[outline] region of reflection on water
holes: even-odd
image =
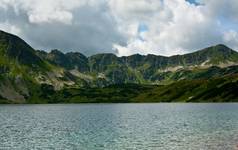
[[[235,149],[238,144],[238,104],[81,104],[77,105],[0,105],[0,149],[94,149],[159,149],[163,150],[180,149],[215,149],[213,150]]]

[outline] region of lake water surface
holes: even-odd
[[[170,150],[174,149],[183,150],[188,149],[195,150],[199,149],[204,150],[209,149],[219,150],[232,149],[236,149],[238,144],[238,104],[82,104],[66,105],[63,104],[59,105],[0,105],[0,149],[18,150],[33,149],[78,149],[82,150],[87,149],[91,150],[104,149],[116,150],[127,149],[141,149]]]

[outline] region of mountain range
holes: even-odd
[[[213,102],[234,101],[238,100],[238,94],[235,93],[238,89],[238,53],[226,46],[221,44],[213,46],[191,53],[183,55],[177,55],[168,57],[149,54],[145,55],[135,54],[136,55],[118,57],[114,54],[108,53],[98,54],[88,57],[78,52],[74,52],[64,53],[56,49],[49,52],[34,49],[22,39],[12,34],[0,31],[0,103],[63,103],[94,102],[171,102]]]

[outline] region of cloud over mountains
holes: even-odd
[[[43,0],[39,1],[31,0],[0,0],[0,29],[19,35],[36,48],[47,50],[55,48],[65,51],[79,51],[85,54],[90,55],[97,53],[110,52],[120,55],[128,55],[136,53],[146,54],[150,53],[162,55],[167,55],[180,54],[219,43],[223,43],[233,48],[238,50],[238,0],[187,0],[125,0]]]

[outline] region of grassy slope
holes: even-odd
[[[20,100],[8,100],[0,96],[0,103],[38,103],[42,103],[42,99],[39,99],[40,87],[39,83],[35,79],[35,77],[48,71],[51,71],[56,68],[56,67],[46,61],[42,60],[35,54],[35,50],[31,47],[24,41],[18,37],[4,32],[0,31],[0,90],[4,91],[3,88],[9,88],[8,95],[10,95],[14,93],[18,93],[19,95],[23,95],[28,101]],[[22,91],[24,89],[30,94],[25,95]]]
[[[148,92],[143,93],[133,99],[133,101],[138,102],[237,102],[238,100],[238,92],[237,94],[238,86],[238,77],[236,76],[229,76],[222,78],[218,78],[207,80],[192,80],[188,81],[188,80],[181,81],[165,86],[159,86]]]
[[[223,78],[216,78],[208,80],[202,80],[204,79],[196,80],[185,80],[181,81],[168,85],[159,86],[147,85],[127,84],[115,85],[103,88],[93,88],[71,89],[65,89],[56,93],[51,87],[46,87],[41,93],[40,98],[47,100],[42,103],[114,103],[147,102],[238,102],[238,92],[237,94],[238,86],[238,78],[237,74],[232,76],[227,76]]]

